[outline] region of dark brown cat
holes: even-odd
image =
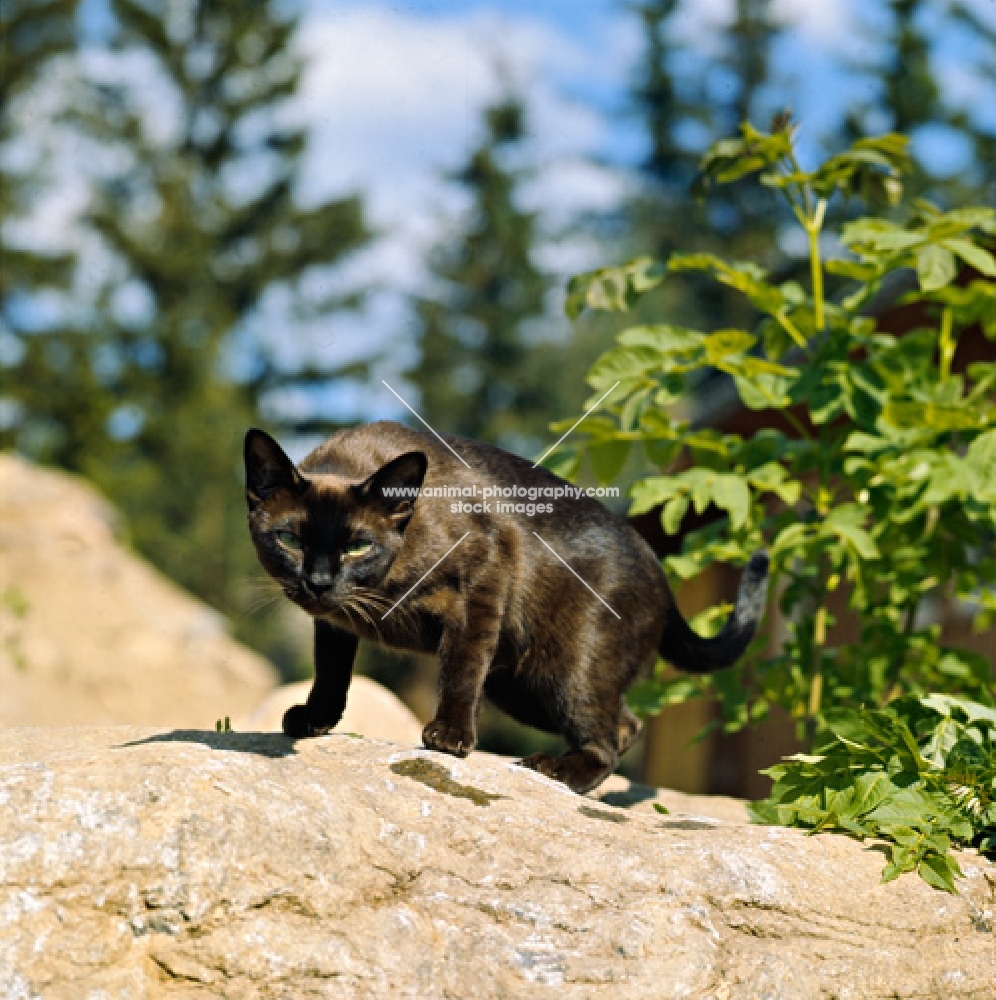
[[[478,705],[483,694],[518,721],[565,736],[570,749],[561,756],[537,754],[522,762],[584,793],[610,774],[639,730],[639,722],[622,701],[625,690],[658,653],[681,670],[706,673],[731,665],[746,648],[764,606],[768,557],[755,553],[744,574],[735,610],[719,635],[707,641],[693,632],[677,609],[656,556],[635,531],[596,500],[585,496],[485,497],[485,489],[566,490],[570,485],[546,470],[490,445],[451,436],[440,440],[389,421],[337,432],[295,467],[274,439],[256,428],[246,435],[245,454],[250,531],[261,562],[290,598],[315,618],[315,679],[307,703],[289,709],[283,720],[284,733],[295,738],[322,735],[336,726],[344,709],[358,638],[440,656],[438,713],[422,732],[426,748],[464,756],[475,746]],[[504,506],[532,503],[532,515]]]

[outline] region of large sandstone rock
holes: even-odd
[[[113,510],[89,485],[64,473],[38,468],[9,453],[0,458],[0,725],[64,725],[114,723],[211,726],[222,716],[249,712],[277,682],[272,665],[228,637],[222,617],[178,588],[115,540]]]
[[[629,810],[585,797],[499,758],[475,754],[464,760],[342,735],[295,743],[279,735],[91,728],[7,730],[0,735],[0,893],[0,995],[9,998],[149,1000],[303,998],[565,998],[757,1000],[992,999],[996,982],[994,923],[996,866],[965,854],[960,896],[943,895],[913,876],[880,885],[881,852],[838,835],[813,837],[690,813],[656,814],[637,788]]]

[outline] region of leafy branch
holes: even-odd
[[[838,709],[826,714],[824,741],[815,754],[797,754],[765,772],[775,780],[769,799],[747,806],[755,822],[809,828],[813,833],[831,830],[888,841],[890,859],[882,874],[883,883],[915,870],[932,886],[954,892],[954,878],[963,876],[951,848],[972,846],[988,852],[996,848],[996,712],[991,707],[951,696],[933,695],[921,698],[903,697],[881,711]]]

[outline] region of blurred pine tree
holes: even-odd
[[[18,431],[40,450],[73,444],[59,440],[59,418],[39,421],[27,429],[22,425],[25,411],[33,411],[36,394],[33,373],[46,371],[49,383],[73,368],[79,351],[79,332],[66,329],[66,316],[59,316],[63,348],[59,353],[45,352],[37,341],[19,336],[27,291],[38,290],[57,295],[66,290],[72,279],[73,259],[69,254],[41,251],[10,231],[9,222],[29,214],[40,177],[9,153],[20,137],[19,114],[25,93],[48,72],[55,58],[72,51],[76,45],[75,23],[77,0],[11,0],[0,5],[0,148],[6,153],[0,157],[0,246],[0,369],[3,375],[3,395],[0,404],[0,448],[13,446]],[[69,391],[61,399],[50,401],[50,406],[66,407],[75,404],[83,424],[107,418],[108,407],[87,407]],[[12,392],[14,382],[19,382],[19,393]]]
[[[241,440],[247,425],[261,421],[261,406],[280,388],[329,385],[338,372],[323,367],[322,359],[280,350],[280,334],[253,335],[264,295],[277,289],[288,302],[288,319],[313,319],[356,304],[357,296],[315,296],[301,278],[337,264],[370,239],[359,197],[340,198],[310,209],[300,206],[297,185],[305,134],[288,113],[301,71],[292,46],[299,19],[293,7],[282,2],[111,0],[116,26],[111,52],[130,70],[82,88],[74,103],[75,125],[104,149],[117,151],[120,168],[96,174],[86,221],[108,251],[115,277],[103,285],[85,331],[47,330],[43,335],[13,334],[27,349],[21,364],[13,366],[8,393],[23,410],[11,437],[34,457],[82,471],[123,508],[134,544],[162,570],[235,620],[238,634],[280,657],[278,635],[264,617],[246,613],[246,579],[260,575],[245,529],[241,482]],[[309,412],[282,427],[288,432],[330,429]],[[31,448],[31,425],[51,427],[45,447]]]
[[[780,28],[773,17],[771,0],[736,0],[731,21],[712,43],[716,57],[691,60],[681,37],[682,0],[644,0],[629,7],[638,19],[643,39],[643,53],[629,90],[630,105],[648,137],[647,151],[639,165],[641,183],[629,209],[634,249],[664,260],[675,250],[717,252],[771,266],[779,262],[772,235],[779,222],[776,203],[749,183],[729,185],[703,205],[693,197],[692,188],[701,154],[711,143],[734,133],[739,123],[772,113],[764,104],[772,47]],[[647,297],[647,312],[660,317],[662,307],[673,321],[695,326],[740,325],[747,321],[741,296],[722,291],[695,273],[670,276],[658,294]]]
[[[547,423],[568,413],[549,349],[543,346],[542,327],[551,279],[538,268],[533,258],[538,237],[535,214],[522,209],[515,201],[524,173],[515,162],[526,135],[525,110],[520,100],[510,95],[484,109],[484,136],[463,167],[450,176],[471,202],[460,224],[437,245],[430,259],[430,287],[427,295],[416,300],[418,360],[406,376],[419,390],[420,414],[439,430],[497,443],[514,451],[530,453],[548,439]]]
[[[996,170],[996,131],[979,123],[981,115],[953,105],[939,78],[936,47],[939,23],[944,23],[949,44],[971,40],[962,71],[977,75],[979,84],[996,81],[996,30],[969,4],[944,0],[886,0],[887,21],[877,41],[881,56],[853,66],[877,82],[872,98],[848,113],[844,129],[845,142],[890,130],[911,136],[914,172],[906,183],[909,190],[948,206],[967,202],[992,203]],[[938,170],[932,160],[940,152],[942,161],[960,153],[964,162]],[[953,32],[959,27],[964,34],[960,40]]]
[[[972,112],[958,111],[955,118],[957,124],[966,130],[973,146],[974,162],[971,174],[975,192],[974,199],[980,204],[991,205],[996,204],[996,129],[991,125],[987,128],[982,126]],[[979,13],[966,3],[957,2],[952,5],[953,19],[976,40],[983,52],[977,68],[979,76],[980,90],[987,86],[990,92],[996,91],[996,26],[983,20]]]

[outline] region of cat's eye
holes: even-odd
[[[297,552],[302,549],[302,544],[300,538],[291,531],[283,530],[276,532],[276,537],[279,543],[286,548],[292,551]]]
[[[344,554],[351,557],[361,557],[368,554],[373,549],[373,543],[367,540],[361,540],[357,539],[347,544],[344,550]]]

